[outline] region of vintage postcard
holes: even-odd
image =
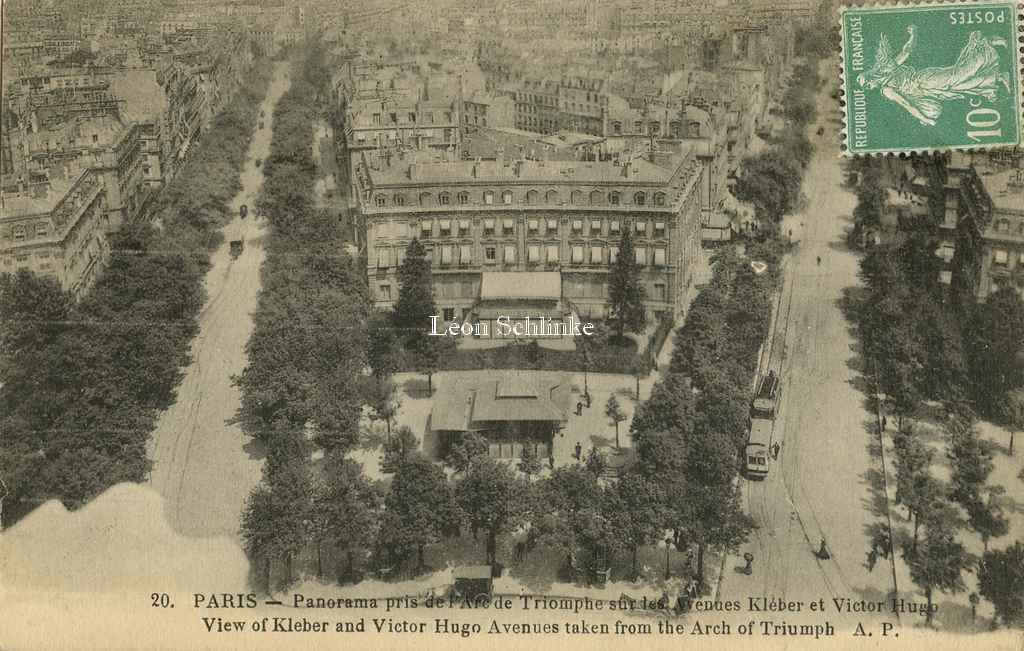
[[[842,6],[825,0],[373,0],[356,4],[322,0],[11,0],[3,2],[0,116],[0,650],[577,648],[584,649],[1024,649],[1024,151],[1021,147],[1020,7],[1008,2]]]

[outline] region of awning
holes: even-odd
[[[614,233],[618,233],[620,230],[620,223],[618,220],[614,220],[610,222],[610,232]]]
[[[635,259],[637,264],[642,266],[646,266],[646,248],[637,248],[635,251]]]
[[[461,219],[463,220],[459,220],[459,227],[460,231],[468,231],[470,228],[470,220],[466,219]]]
[[[528,227],[530,231],[535,231],[539,230],[539,219],[528,219]]]
[[[493,231],[495,226],[495,220],[493,219],[485,219],[484,222],[484,226],[485,230],[488,230]]]
[[[559,249],[558,245],[547,245],[547,262],[552,263],[557,263],[559,259]]]
[[[583,246],[577,245],[572,247],[572,256],[571,261],[575,264],[579,264],[583,262]]]
[[[583,223],[582,220],[573,220],[572,225],[572,229],[575,231],[581,231],[583,227]]]
[[[617,261],[619,249],[620,248],[612,246],[614,247],[609,247],[609,262],[614,263]]]
[[[666,263],[666,250],[662,248],[657,248],[654,252],[654,262],[655,266],[663,267]]]
[[[595,220],[591,220],[591,230],[600,232],[601,228],[601,221],[596,219]]]
[[[515,299],[540,299],[559,300],[561,296],[561,274],[555,270],[550,272],[482,272],[481,277],[481,285],[480,300]]]
[[[514,220],[512,219],[504,219],[503,222],[503,229],[506,230],[513,230],[514,228]]]
[[[504,261],[507,263],[514,263],[516,255],[516,250],[515,246],[510,245],[506,245],[504,249]]]
[[[558,227],[558,223],[557,219],[547,219],[547,229],[550,231],[557,231]]]
[[[461,245],[460,248],[460,260],[459,260],[461,264],[467,264],[472,262],[472,249],[470,245]]]
[[[440,228],[442,231],[446,231],[450,230],[451,226],[451,221],[447,219],[443,219],[441,220],[440,221]]]
[[[528,248],[528,261],[532,263],[538,262],[540,258],[540,247],[537,245],[530,245]]]
[[[602,260],[602,247],[598,246],[591,246],[591,263],[600,263]]]

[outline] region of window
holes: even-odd
[[[530,245],[528,248],[528,262],[533,263],[538,263],[540,260],[540,245]]]
[[[646,194],[643,192],[637,192],[634,196],[634,203],[639,206],[645,205],[646,199]]]
[[[643,125],[642,121],[635,121],[634,124],[634,133],[642,133],[643,129]]]
[[[613,246],[609,248],[609,264],[613,264],[618,260],[619,247]]]
[[[1004,250],[997,249],[993,251],[994,255],[994,264],[1005,265],[1008,263],[1008,252]]]
[[[666,266],[666,250],[663,248],[656,248],[654,251],[654,265],[658,267],[662,267]]]
[[[391,299],[391,288],[390,284],[380,284],[379,287],[379,295],[381,300],[390,301]]]
[[[654,227],[656,237],[664,237],[665,233],[665,222],[655,222]]]
[[[375,125],[380,125],[381,123],[381,114],[379,113],[374,113],[372,117],[372,123]],[[96,136],[94,134],[93,138],[95,143]]]
[[[570,193],[570,205],[582,205],[583,201],[583,195],[582,191],[575,190]]]
[[[664,206],[666,201],[666,197],[665,193],[659,192],[654,195],[654,206]]]
[[[608,201],[610,205],[620,205],[620,193],[616,191],[609,193]]]
[[[578,219],[572,221],[572,228],[573,232],[581,232],[583,227],[583,221]]]
[[[442,266],[451,265],[453,257],[453,247],[450,245],[445,245],[441,247],[441,257],[440,262]]]
[[[455,308],[443,308],[443,320],[447,322],[453,322],[455,319]]]
[[[955,254],[955,245],[949,242],[943,242],[940,246],[936,254],[946,262],[951,262]]]
[[[571,260],[573,264],[581,264],[583,261],[583,245],[574,245],[572,248]]]
[[[952,276],[952,272],[948,270],[942,270],[939,274],[939,279],[941,283],[946,284],[951,284]]]
[[[484,219],[484,230],[485,234],[492,235],[494,234],[495,226],[495,219]]]
[[[426,121],[429,125],[434,123],[434,116],[433,112],[427,112],[426,115]]]
[[[506,236],[514,233],[514,219],[503,219],[503,232]]]
[[[470,220],[466,219],[462,219],[458,221],[459,234],[464,236],[468,234],[470,230]]]
[[[457,198],[457,203],[460,205],[464,205],[468,204],[469,196],[468,192],[463,191],[458,193]]]
[[[378,250],[377,268],[382,269],[387,269],[390,265],[390,249],[382,248]]]
[[[654,283],[654,296],[655,300],[662,301],[667,301],[667,288],[665,283]]]
[[[635,250],[635,260],[638,265],[642,266],[646,266],[647,254],[646,256],[647,251],[645,247],[640,247]]]
[[[1010,231],[1010,224],[1009,220],[1003,219],[997,221],[996,226],[996,231],[1005,233]]]
[[[492,191],[485,191],[483,195],[484,203],[487,205],[492,205],[494,200],[494,195]]]
[[[441,205],[450,205],[450,194],[446,192],[442,192],[438,197],[439,203]]]
[[[15,241],[25,240],[26,236],[26,230],[25,226],[19,226],[21,225],[13,227],[13,234]]]
[[[507,205],[512,203],[513,197],[513,192],[507,190],[502,193],[502,202]]]
[[[618,121],[612,122],[613,135],[621,135],[622,131],[622,123]]]
[[[591,250],[590,261],[593,264],[600,264],[602,261],[602,246],[591,246]]]
[[[432,233],[433,224],[431,220],[425,220],[420,222],[420,228],[422,237],[431,237]]]
[[[384,195],[377,195],[375,198],[375,202],[377,207],[384,207],[386,203],[386,199]]]
[[[533,218],[528,220],[528,231],[531,233],[537,233],[539,230],[539,219]]]
[[[459,254],[460,255],[459,260],[460,264],[464,265],[468,265],[472,263],[472,250],[471,245],[465,244],[460,245]]]
[[[550,204],[557,203],[559,195],[557,191],[552,189],[547,191],[545,195],[545,203]]]
[[[601,220],[597,219],[593,219],[591,222],[591,234],[601,234]]]
[[[602,195],[600,191],[595,190],[590,193],[590,205],[602,205]]]
[[[496,262],[496,246],[485,246],[485,262],[492,263]]]
[[[639,235],[646,235],[646,221],[637,221],[634,225],[635,233]]]
[[[393,197],[393,201],[396,206],[405,206],[405,196],[402,194],[397,194]]]
[[[440,231],[441,236],[449,236],[451,233],[451,220],[447,219],[443,219],[439,221]]]
[[[421,193],[419,196],[419,204],[422,206],[429,206],[431,202],[431,193]]]
[[[507,264],[511,264],[515,262],[516,255],[516,250],[515,246],[511,245],[506,245],[504,248],[504,262]]]
[[[556,233],[558,229],[558,219],[547,219],[547,231],[550,233]]]
[[[548,264],[557,264],[559,259],[559,249],[558,245],[550,244],[547,245],[546,258]]]
[[[526,203],[529,205],[535,205],[538,201],[539,196],[539,192],[535,190],[531,189],[526,194]]]
[[[408,120],[411,124],[416,122],[416,114],[411,112],[409,113],[408,114]]]
[[[45,222],[41,222],[36,225],[36,237],[46,237],[49,233],[49,225]]]

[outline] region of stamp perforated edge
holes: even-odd
[[[838,63],[840,84],[839,89],[838,107],[842,117],[842,127],[840,132],[839,155],[845,158],[853,158],[863,156],[891,156],[938,153],[953,151],[979,151],[1003,149],[1024,144],[1024,80],[1024,2],[1014,1],[991,0],[988,4],[1005,4],[1014,7],[1014,21],[1016,64],[1014,68],[1017,79],[1017,99],[1018,127],[1016,144],[1003,144],[984,146],[972,146],[954,145],[938,148],[896,148],[865,152],[853,152],[847,145],[849,138],[848,128],[846,63],[846,48],[844,22],[846,12],[870,10],[927,7],[965,7],[976,6],[978,2],[967,0],[957,0],[945,1],[934,1],[882,3],[868,3],[861,5],[841,5],[836,9],[836,14],[840,40],[840,46]]]

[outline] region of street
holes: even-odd
[[[872,537],[886,522],[879,464],[870,452],[877,442],[871,427],[871,413],[866,409],[855,333],[840,308],[844,288],[858,285],[858,256],[845,247],[845,231],[857,201],[853,193],[843,188],[843,168],[838,156],[839,126],[830,120],[837,114],[826,85],[818,94],[818,121],[808,127],[816,151],[804,178],[805,210],[787,219],[782,228],[800,243],[786,263],[769,366],[782,374],[782,394],[772,438],[782,446],[778,459],[772,462],[766,481],[740,480],[745,504],[757,527],[740,553],[726,558],[719,598],[746,601],[748,597],[768,596],[807,602],[843,598],[873,602],[884,601],[893,590],[893,574],[888,560],[879,556],[873,570],[867,569]],[[826,611],[840,621],[846,616],[858,621],[896,620],[887,608],[879,612],[839,614],[833,605]],[[754,555],[752,576],[739,572],[746,552]],[[816,555],[824,538],[830,557],[823,560]],[[820,615],[805,612],[797,616],[820,620]]]
[[[253,330],[252,313],[256,306],[260,282],[260,270],[265,254],[262,243],[266,224],[252,210],[263,179],[262,169],[255,166],[255,159],[266,159],[269,152],[272,129],[271,113],[277,101],[287,89],[286,63],[278,63],[262,108],[266,127],[255,131],[241,177],[242,189],[232,203],[233,220],[224,228],[225,241],[211,256],[211,266],[206,279],[207,301],[200,315],[199,332],[193,343],[191,360],[177,394],[177,402],[161,415],[150,443],[150,457],[154,463],[149,482],[165,499],[168,521],[176,531],[191,536],[237,535],[239,519],[247,495],[261,477],[261,453],[233,421],[241,395],[230,379],[245,367],[245,346]],[[228,240],[244,239],[244,250],[237,259],[230,258]],[[237,214],[241,204],[250,206],[249,217],[242,221]]]

